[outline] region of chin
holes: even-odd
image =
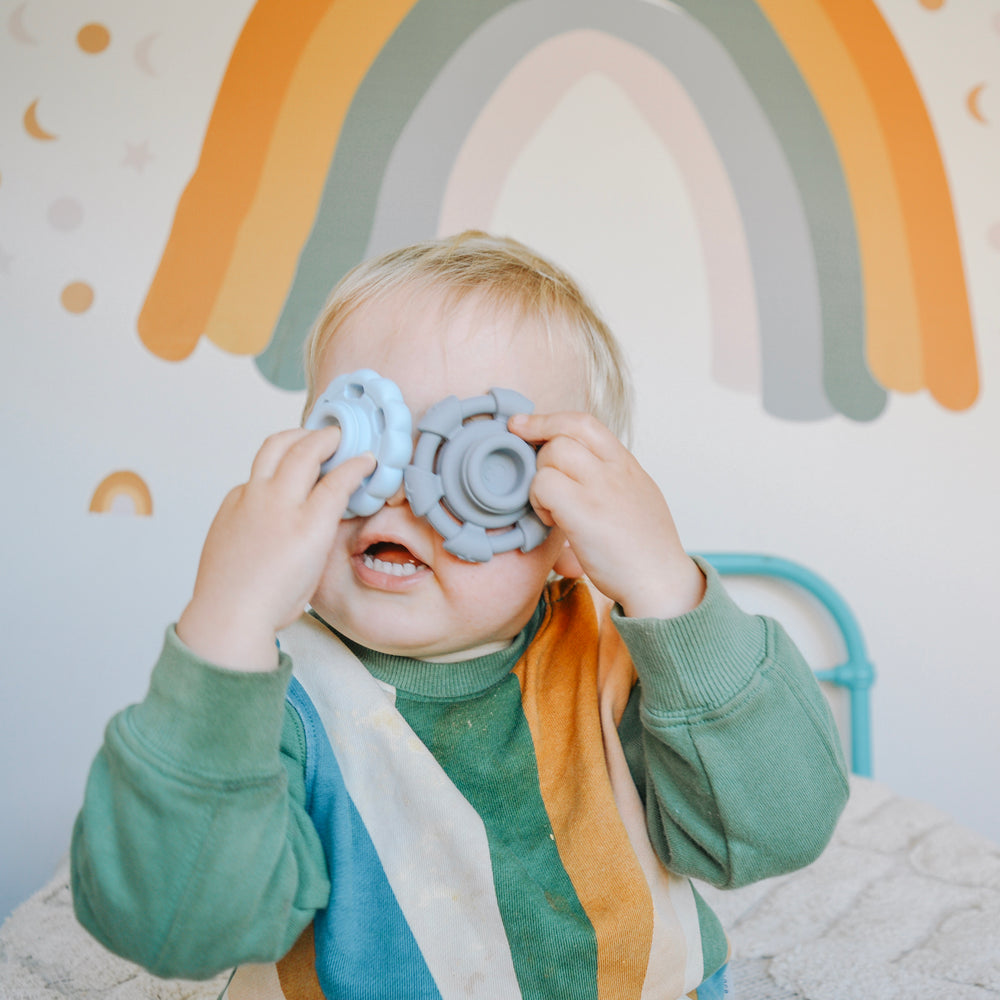
[[[395,628],[391,630],[374,630],[370,628],[354,628],[348,623],[340,623],[334,618],[326,618],[320,611],[321,616],[338,632],[354,642],[368,649],[381,653],[418,659],[447,654],[443,649],[449,645],[441,637],[420,635],[413,630],[402,632],[398,629],[399,624],[398,620],[394,622]]]

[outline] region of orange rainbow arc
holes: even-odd
[[[978,395],[978,372],[974,336],[965,283],[961,251],[947,179],[936,138],[916,82],[886,22],[874,4],[845,4],[837,0],[819,0],[846,44],[862,76],[885,135],[895,182],[903,207],[918,310],[923,367],[922,383],[942,406],[958,411],[970,407]],[[887,350],[884,359],[890,362],[906,352]],[[896,370],[887,372],[887,386],[895,388]],[[898,373],[905,384],[907,372]]]
[[[821,6],[793,0],[757,0],[795,60],[800,72],[813,92],[836,139],[853,206],[863,270],[867,361],[874,377],[885,387],[910,393],[923,387],[923,369],[917,297],[902,203],[890,163],[890,153],[879,122],[878,113],[850,53]]]
[[[367,0],[341,0],[331,4],[302,49],[271,129],[257,187],[242,224],[203,333],[222,349],[238,354],[256,354],[264,349],[279,315],[294,274],[298,251],[309,234],[329,165],[354,94],[381,49],[417,0],[384,0],[376,8]]]
[[[137,323],[142,341],[154,354],[170,361],[189,357],[203,332],[238,237],[239,230],[255,192],[281,101],[304,45],[331,0],[298,0],[290,17],[288,5],[278,0],[260,0],[251,12],[233,52],[210,119],[199,164],[180,201],[168,243]]]

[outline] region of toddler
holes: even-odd
[[[376,466],[368,452],[319,473],[340,440],[337,426],[283,431],[263,442],[246,483],[227,495],[208,533],[190,602],[168,633],[145,700],[114,717],[93,766],[72,842],[73,893],[78,918],[106,946],[161,976],[205,977],[235,966],[226,994],[241,998],[713,998],[725,994],[728,941],[688,877],[730,888],[802,866],[824,849],[846,797],[847,782],[836,728],[812,674],[778,624],[739,611],[709,566],[686,555],[661,491],[628,450],[629,390],[620,349],[570,277],[514,240],[468,233],[395,251],[359,265],[336,287],[307,341],[308,411],[334,377],[367,368],[396,383],[415,421],[443,397],[479,397],[495,386],[515,390],[534,403],[534,413],[510,417],[508,430],[538,450],[529,503],[548,530],[541,543],[475,563],[458,558],[399,490],[372,515],[342,519],[351,494]]]

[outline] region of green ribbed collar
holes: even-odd
[[[405,657],[375,651],[354,642],[331,629],[358,658],[376,679],[395,688],[400,692],[420,698],[450,700],[472,697],[488,689],[503,679],[513,668],[539,629],[545,614],[547,603],[544,594],[527,625],[507,648],[482,656],[463,661],[440,663]],[[309,612],[319,621],[330,628],[315,612]]]

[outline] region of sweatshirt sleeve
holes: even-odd
[[[827,844],[848,796],[847,774],[839,736],[830,709],[810,668],[780,625],[770,618],[745,614],[731,601],[713,567],[699,563],[709,582],[702,604],[687,614],[671,620],[626,619],[617,608],[612,617],[628,648],[640,678],[619,729],[633,773],[645,798],[648,828],[654,846],[670,869],[728,889],[802,867],[815,859]]]
[[[330,884],[319,838],[305,810],[304,745],[299,722],[284,700],[292,663],[283,653],[277,670],[262,675],[225,670],[194,657],[170,628],[145,699],[112,718],[89,776],[83,806],[75,824],[71,851],[73,904],[79,921],[109,949],[162,977],[206,978],[239,963],[273,961],[283,956],[328,897]]]

